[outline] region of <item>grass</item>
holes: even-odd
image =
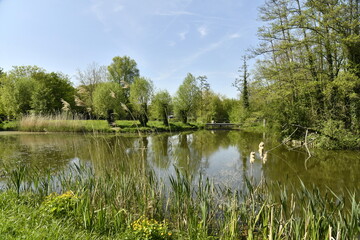
[[[0,130],[13,130],[29,132],[100,132],[104,133],[109,132],[133,133],[142,132],[156,132],[187,131],[201,129],[205,126],[201,124],[195,123],[185,124],[178,122],[170,122],[169,126],[165,126],[161,121],[149,121],[147,127],[141,127],[139,121],[129,120],[118,120],[115,127],[111,127],[106,120],[84,120],[78,116],[68,116],[59,114],[61,115],[30,115],[24,116],[18,121],[4,122],[0,124]]]
[[[22,131],[35,132],[112,132],[106,120],[83,120],[79,117],[70,118],[64,115],[29,115],[21,118],[18,125],[18,130]]]
[[[83,238],[100,239],[358,239],[360,235],[360,204],[354,193],[348,193],[341,196],[336,195],[330,190],[322,193],[317,189],[304,186],[298,189],[285,189],[277,184],[256,183],[249,179],[244,179],[244,185],[236,189],[214,183],[209,179],[200,178],[196,179],[178,169],[167,179],[160,179],[152,171],[139,167],[145,163],[141,159],[134,163],[124,163],[111,169],[97,169],[96,173],[90,166],[74,165],[71,169],[55,175],[49,172],[44,175],[26,168],[17,166],[5,166],[7,188],[0,193],[0,204],[2,211],[0,219],[0,235],[12,239],[36,239],[50,237],[57,239]]]
[[[149,126],[145,127],[142,127],[139,123],[138,121],[121,120],[117,120],[119,121],[116,121],[116,125],[119,129],[117,130],[120,132],[156,132],[187,131],[200,129],[204,128],[204,124],[194,123],[185,124],[181,122],[171,122],[170,121],[169,126],[164,125],[163,122],[159,121],[149,121],[147,125]]]
[[[8,131],[17,130],[18,128],[18,122],[16,121],[3,121],[5,122],[1,122],[0,125],[0,130]]]

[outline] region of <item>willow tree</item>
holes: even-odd
[[[168,117],[171,112],[172,108],[172,99],[168,91],[164,90],[156,93],[153,98],[151,106],[152,108],[152,112],[153,116],[159,119],[162,119],[164,125],[169,126]]]
[[[153,85],[152,81],[143,77],[136,77],[130,89],[130,102],[132,107],[133,113],[134,116],[139,120],[141,125],[143,126],[147,126],[148,118],[149,120],[148,114],[149,116],[148,107],[149,105],[152,97],[153,91]]]
[[[187,123],[189,116],[195,116],[200,100],[201,96],[201,94],[196,77],[189,73],[188,73],[182,84],[179,87],[174,98],[174,107],[176,115],[180,118],[183,123]]]

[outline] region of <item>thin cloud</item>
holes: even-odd
[[[107,32],[112,30],[112,28],[113,24],[111,20],[111,17],[115,16],[116,14],[124,10],[124,5],[122,5],[120,1],[99,0],[93,0],[91,5],[90,6],[90,11],[100,23],[104,26],[104,30]]]
[[[205,47],[198,50],[198,51],[191,55],[185,58],[175,67],[171,68],[166,72],[159,74],[161,75],[155,78],[155,79],[160,81],[169,78],[174,75],[179,71],[194,63],[197,59],[208,53],[216,50],[222,46],[227,42],[236,39],[231,35],[227,35],[218,41],[210,44]]]
[[[113,11],[115,12],[119,12],[123,10],[124,8],[124,6],[120,4],[116,5],[115,4]]]
[[[186,38],[187,33],[188,35],[188,31],[185,31],[181,32],[178,34],[180,38],[180,40],[185,40]]]
[[[207,27],[203,26],[201,26],[197,29],[198,31],[201,36],[201,37],[205,37],[208,33],[208,31]]]
[[[191,16],[195,15],[194,13],[186,11],[169,11],[165,12],[159,12],[155,13],[155,15],[162,16],[176,16],[187,15],[191,15]]]
[[[231,39],[236,39],[241,37],[242,36],[238,33],[235,33],[231,35],[228,37]]]

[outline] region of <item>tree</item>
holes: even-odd
[[[200,76],[196,78],[200,83],[200,94],[199,113],[200,121],[204,122],[208,122],[211,121],[210,106],[211,96],[210,85],[207,81],[207,76]]]
[[[153,85],[151,81],[143,77],[136,77],[130,89],[130,101],[134,114],[139,121],[142,126],[146,126],[148,121],[148,107],[152,96],[153,90]]]
[[[34,112],[39,113],[57,113],[61,111],[63,106],[64,101],[73,106],[75,105],[74,94],[75,94],[75,90],[72,86],[67,76],[60,73],[56,73],[52,72],[50,73],[42,72],[32,73],[31,77],[35,82],[33,91],[31,95],[31,107]]]
[[[241,93],[242,104],[245,110],[249,110],[250,104],[249,105],[249,100],[248,81],[249,77],[247,61],[247,56],[242,56],[243,64],[241,68],[239,69],[240,77],[241,78],[236,78],[234,84],[233,82],[233,86]]]
[[[360,118],[360,108],[357,103],[360,95],[360,87],[356,84],[348,84],[346,94],[340,84],[360,76],[359,66],[360,60],[359,56],[360,36],[359,14],[360,0],[326,0],[322,1],[308,0],[267,0],[260,10],[260,18],[266,23],[259,30],[261,43],[254,53],[263,55],[258,64],[258,80],[264,82],[264,88],[271,97],[264,98],[264,106],[271,106],[272,111],[267,111],[268,117],[278,122],[278,125],[287,127],[294,123],[305,126],[320,127],[329,119],[344,121],[345,128],[356,128],[359,132],[360,126],[354,127]],[[345,72],[353,74],[351,76]]]
[[[164,125],[168,126],[169,125],[168,120],[169,113],[171,112],[172,108],[172,99],[168,91],[164,90],[156,93],[153,99],[151,107],[153,115],[154,116],[159,119],[162,119],[164,124]]]
[[[139,71],[138,67],[137,69],[137,64],[134,60],[127,56],[126,56],[121,57],[117,56],[112,59],[112,63],[108,66],[108,70],[110,77],[111,80],[119,84],[123,87],[125,88],[129,88],[132,83],[134,82],[135,78],[140,76]],[[128,95],[128,91],[126,91],[127,93]]]
[[[95,62],[89,64],[85,70],[82,70],[78,69],[76,74],[76,78],[78,79],[81,84],[81,85],[78,89],[78,94],[84,106],[90,114],[93,110],[94,106],[94,102],[93,95],[96,87],[99,83],[106,82],[108,79],[108,74],[106,66],[101,66]]]
[[[109,116],[109,114],[114,114],[118,120],[125,116],[125,110],[124,110],[126,98],[125,95],[124,90],[119,84],[112,82],[104,82],[97,84],[93,95],[94,101],[94,110],[95,114],[102,118],[109,118],[114,116]]]
[[[201,93],[197,83],[196,79],[192,74],[188,73],[182,84],[179,87],[176,93],[176,95],[174,99],[174,106],[176,114],[181,120],[183,123],[187,123],[188,119],[188,117],[195,114],[198,107],[198,104],[201,97]]]

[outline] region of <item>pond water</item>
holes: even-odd
[[[329,187],[335,192],[359,190],[360,174],[360,154],[356,151],[328,151],[311,149],[312,157],[305,162],[309,154],[302,148],[291,148],[280,143],[270,136],[239,131],[198,131],[187,133],[166,133],[147,135],[88,135],[56,133],[38,134],[12,132],[0,132],[0,162],[6,164],[12,163],[25,164],[38,171],[49,169],[53,172],[63,171],[75,163],[81,163],[90,164],[98,172],[107,171],[118,168],[131,165],[142,168],[151,168],[161,177],[165,178],[174,173],[174,167],[178,168],[196,177],[201,175],[212,178],[218,182],[233,186],[243,183],[245,177],[254,179],[257,181],[278,182],[285,185],[289,184],[298,185],[300,179],[307,185],[314,185],[322,189]],[[260,141],[265,143],[265,151],[269,151],[267,155],[267,162],[263,164],[258,151]],[[250,155],[252,151],[256,152],[254,164],[250,164]]]

